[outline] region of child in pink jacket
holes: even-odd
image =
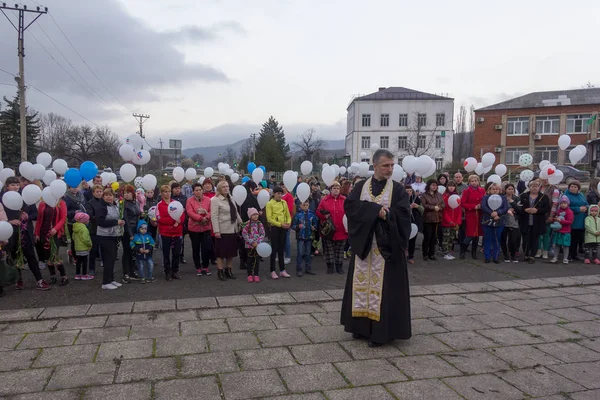
[[[563,252],[563,263],[568,265],[568,254],[571,243],[571,226],[574,220],[574,216],[573,211],[569,208],[570,202],[568,197],[563,195],[559,201],[559,208],[554,219],[553,228],[556,228],[553,237],[553,248],[554,256],[551,262],[556,263],[558,259],[559,250],[559,246],[562,246]]]

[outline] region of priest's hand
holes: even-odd
[[[389,210],[387,207],[382,207],[379,212],[379,218],[385,220],[387,216],[387,214]]]

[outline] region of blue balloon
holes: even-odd
[[[98,175],[98,168],[96,164],[94,162],[90,161],[86,161],[81,164],[79,171],[83,180],[87,181],[91,180]]]
[[[82,176],[79,170],[75,168],[70,168],[65,172],[64,179],[65,183],[70,187],[76,187],[81,184],[82,180]]]
[[[258,167],[262,170],[263,170],[264,174],[265,173],[266,175],[267,171],[265,167],[261,165],[261,166]]]
[[[256,168],[256,164],[253,162],[249,162],[247,166],[247,169],[249,173],[252,173]]]
[[[251,179],[248,177],[243,177],[241,183],[242,181],[242,185],[243,184],[249,181]]]

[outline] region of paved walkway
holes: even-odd
[[[542,398],[547,400],[600,398],[600,282],[600,274],[570,277],[424,286],[412,286],[413,339],[374,349],[367,348],[366,342],[354,340],[339,326],[340,290],[264,294],[69,306],[0,311],[0,396],[12,399],[228,399],[267,398],[290,399],[503,399]]]

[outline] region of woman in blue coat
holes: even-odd
[[[574,216],[574,220],[571,228],[571,243],[569,251],[569,260],[574,261],[582,261],[578,256],[578,252],[579,248],[583,248],[585,229],[584,223],[589,205],[584,195],[580,193],[581,185],[579,181],[571,181],[565,194],[570,201],[570,208],[573,212]]]
[[[487,194],[483,197],[481,205],[482,213],[482,224],[484,228],[484,247],[485,263],[490,263],[491,258],[497,265],[501,247],[501,239],[504,226],[504,216],[507,212],[509,208],[508,203],[505,196],[500,195],[500,186],[495,183],[491,183],[487,190]],[[494,195],[501,197],[501,205],[495,211],[489,206],[488,201]]]

